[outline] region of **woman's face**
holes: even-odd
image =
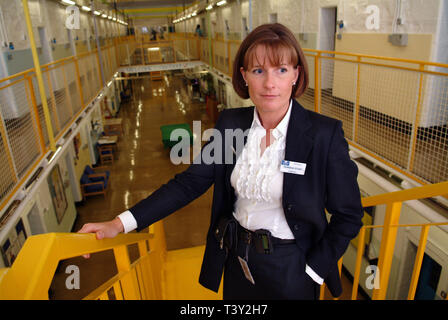
[[[255,51],[246,71],[243,67],[240,70],[243,77],[247,84],[250,97],[259,112],[265,113],[268,112],[284,112],[289,105],[292,89],[298,77],[298,69],[293,66],[290,61],[290,56],[287,54],[283,54],[282,58],[278,65],[272,65],[265,46],[259,45],[254,49]]]

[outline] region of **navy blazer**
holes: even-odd
[[[286,139],[285,160],[306,163],[305,175],[284,173],[282,202],[287,222],[296,239],[297,244],[303,251],[306,257],[306,263],[324,280],[333,296],[340,296],[342,290],[337,263],[346,250],[349,243],[358,233],[362,225],[361,219],[363,215],[359,188],[357,182],[358,166],[349,158],[348,145],[343,135],[342,122],[305,109],[294,99]],[[217,292],[219,288],[226,257],[225,249],[221,249],[214,235],[219,219],[224,216],[232,217],[235,200],[235,191],[230,183],[230,177],[238,155],[234,153],[232,163],[210,164],[200,163],[190,165],[188,169],[176,176],[145,199],[129,209],[137,221],[137,230],[141,230],[186,205],[207,191],[210,186],[214,185],[211,219],[199,281],[203,286]],[[215,127],[225,139],[224,129],[249,129],[253,120],[254,106],[245,108],[225,109],[221,113]],[[236,151],[234,138],[222,144],[222,153]],[[325,210],[331,214],[331,219],[327,221]]]

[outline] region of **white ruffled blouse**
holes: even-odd
[[[282,202],[283,180],[283,174],[280,170],[280,165],[285,155],[285,141],[291,110],[291,102],[288,111],[276,128],[272,130],[273,142],[265,150],[261,155],[261,141],[266,136],[266,131],[261,124],[256,110],[254,107],[254,118],[248,135],[247,142],[240,155],[231,176],[231,182],[236,194],[236,199],[234,216],[243,227],[250,230],[265,229],[270,231],[273,236],[284,239],[295,239],[286,221],[283,210]]]

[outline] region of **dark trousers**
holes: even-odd
[[[295,243],[291,244],[276,244],[273,254],[258,253],[253,245],[249,245],[248,256],[248,265],[255,283],[253,285],[245,276],[240,263],[238,257],[245,258],[247,245],[244,240],[239,239],[236,248],[230,250],[226,261],[224,273],[223,300],[249,300],[253,299],[266,300],[284,300],[288,299],[297,300],[317,300],[319,297],[320,286],[311,279],[305,271],[306,260],[302,251]]]

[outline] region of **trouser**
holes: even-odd
[[[236,245],[232,245],[229,249],[228,255],[225,266],[224,275],[223,298],[225,300],[256,299],[265,300],[291,299],[298,300],[317,300],[319,296],[319,285],[311,279],[305,271],[305,267],[306,263],[304,254],[296,243],[280,244],[273,244],[274,249],[268,254],[260,252],[252,243],[248,244],[244,237],[238,236]],[[246,278],[246,277],[238,257],[247,260],[247,264],[250,271],[254,284]]]

